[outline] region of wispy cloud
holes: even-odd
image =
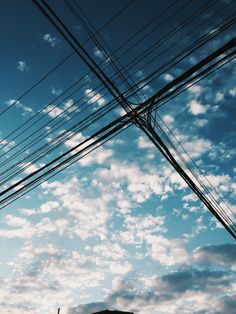
[[[29,67],[27,65],[25,61],[21,60],[22,61],[18,61],[17,65],[17,69],[21,72],[29,71]]]
[[[57,46],[60,40],[52,35],[48,33],[44,35],[43,36],[43,40],[50,44],[52,48],[53,46],[53,49],[56,45]]]
[[[24,116],[30,114],[34,113],[33,112],[33,109],[29,107],[24,105],[19,101],[13,98],[11,99],[10,99],[5,103],[9,106],[16,106],[17,108],[21,108],[23,111],[22,115]]]
[[[52,87],[51,91],[53,95],[58,96],[63,92],[63,90],[59,88]]]
[[[169,82],[173,80],[175,78],[170,74],[166,73],[163,77],[166,82]]]
[[[205,114],[207,111],[209,107],[210,106],[205,105],[204,107],[200,102],[195,101],[197,100],[192,100],[191,102],[190,100],[189,107],[189,112],[194,115]]]

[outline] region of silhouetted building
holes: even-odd
[[[116,311],[104,310],[106,311],[102,311],[93,313],[90,314],[123,314],[121,313],[126,314],[135,314],[131,312]]]

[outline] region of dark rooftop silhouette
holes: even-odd
[[[120,311],[116,311],[104,310],[106,311],[95,312],[90,314],[111,314],[109,313],[118,314],[122,313],[129,314],[135,314],[132,312],[128,312]]]

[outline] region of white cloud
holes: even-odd
[[[59,206],[59,202],[55,201],[47,201],[47,202],[40,206],[40,210],[42,213],[46,213],[50,212],[54,209],[58,208]]]
[[[74,112],[77,107],[73,105],[75,104],[74,103],[73,99],[70,99],[65,102],[64,103],[64,109],[68,110],[66,111],[69,112]]]
[[[93,164],[102,164],[113,155],[113,150],[111,149],[106,149],[102,146],[101,146],[94,151],[84,157],[78,161],[81,166],[89,166]],[[72,148],[78,145],[83,142],[86,138],[81,134],[83,133],[79,133],[77,134],[76,134],[67,141],[65,142],[65,146]],[[83,148],[87,145],[89,144],[89,142],[84,145],[84,144],[79,147],[77,151],[81,150]],[[74,133],[70,132],[71,136],[72,135]]]
[[[30,174],[38,170],[40,168],[34,164],[30,163],[24,163],[26,164],[22,164],[21,166],[22,170],[24,167],[24,171],[26,174]]]
[[[221,92],[217,92],[216,95],[215,100],[218,102],[223,100],[224,98],[224,94]]]
[[[206,113],[208,109],[208,106],[206,105],[204,106],[195,100],[194,100],[190,101],[190,102],[188,106],[189,106],[189,112],[194,115],[197,115]]]
[[[60,249],[50,244],[43,246],[34,246],[28,242],[20,251],[17,258],[12,275],[5,280],[1,282],[2,291],[0,295],[0,310],[4,313],[18,314],[19,312],[23,314],[32,313],[39,314],[46,311],[49,314],[54,314],[59,305],[63,304],[64,311],[66,307],[79,299],[74,297],[79,288],[81,291],[87,288],[91,288],[98,287],[104,279],[105,276],[102,268],[79,251],[74,250],[70,251]]]
[[[163,116],[163,119],[165,123],[169,126],[174,122],[174,119],[171,115],[167,114]]]
[[[132,284],[130,282],[126,281],[125,280],[118,277],[119,278],[114,278],[112,282],[112,289],[114,292],[121,291],[132,291],[133,289]]]
[[[155,147],[153,143],[150,140],[143,136],[139,136],[138,139],[138,147],[142,149],[149,148],[153,148]]]
[[[18,100],[14,99],[11,99],[6,102],[9,106],[15,105],[21,107],[22,105]]]
[[[85,92],[86,97],[88,98],[88,103],[90,104],[94,104],[92,105],[97,104],[99,106],[101,106],[105,104],[106,102],[105,98],[99,93],[97,93],[91,89],[86,89]]]
[[[111,273],[118,275],[123,275],[127,273],[133,269],[132,265],[126,261],[124,263],[110,262],[109,265],[109,269]]]
[[[64,110],[64,108],[55,107],[55,105],[48,105],[50,106],[46,106],[48,107],[41,112],[48,114],[51,118],[54,118],[62,114]]]
[[[220,189],[225,191],[229,191],[231,188],[231,179],[229,175],[222,174],[222,175],[207,174],[206,177],[209,182],[217,189]],[[208,185],[209,187],[209,183],[205,183]]]
[[[19,101],[15,99],[8,99],[10,100],[6,101],[6,104],[9,106],[16,106],[16,107],[21,109],[25,112],[21,115],[30,114],[33,112],[33,109],[24,105]]]
[[[104,56],[103,52],[96,47],[95,47],[94,51],[94,55],[100,59],[100,60],[104,60]]]
[[[118,244],[116,243],[112,243],[106,242],[108,243],[103,243],[95,246],[93,247],[89,247],[89,250],[93,252],[94,253],[101,255],[101,257],[105,259],[118,260],[126,258],[128,254],[129,253]]]
[[[208,152],[212,145],[210,141],[205,139],[198,138],[196,139],[191,140],[193,141],[188,141],[184,143],[184,146],[186,150],[192,158],[200,157],[203,154],[207,152]]]
[[[30,239],[35,236],[36,237],[41,237],[45,235],[45,234],[49,234],[54,232],[58,232],[58,234],[63,234],[66,229],[65,221],[61,219],[52,220],[47,217],[42,218],[38,223],[33,223],[25,218],[22,218],[18,216],[8,215],[5,218],[5,222],[6,226],[0,230],[0,237],[5,238],[11,239],[16,238],[26,239]],[[31,216],[32,213],[26,212],[26,216]],[[68,224],[68,221],[66,221],[66,224]]]
[[[163,170],[164,177],[167,178],[168,182],[175,187],[174,188],[174,189],[178,189],[180,190],[184,189],[189,186],[187,184],[183,179],[172,167],[168,166],[169,167],[164,167]],[[169,188],[167,191],[167,192],[171,192],[173,190]]]
[[[29,69],[29,68],[26,63],[25,61],[18,61],[17,69],[22,72],[30,70]]]
[[[199,199],[198,198],[195,194],[191,193],[191,194],[186,195],[182,197],[182,200],[187,202],[191,201],[189,202],[195,202]]]
[[[163,191],[163,179],[158,173],[153,173],[143,172],[137,165],[133,164],[129,164],[117,162],[113,162],[110,169],[99,169],[96,174],[101,181],[105,183],[118,182],[121,184],[127,184],[127,188],[133,200],[138,203],[142,203],[146,201],[152,194],[160,195]]]
[[[42,186],[45,191],[49,192],[56,197],[57,201],[62,205],[64,209],[68,211],[67,218],[69,224],[69,228],[64,231],[73,236],[79,237],[84,240],[98,236],[101,239],[105,239],[107,235],[107,226],[106,224],[111,214],[108,209],[108,205],[112,197],[110,194],[95,197],[91,197],[83,191],[81,186],[78,180],[74,176],[72,179],[66,182],[60,182],[44,183]]]
[[[200,264],[209,264],[207,265],[219,264],[223,266],[227,266],[231,268],[231,269],[235,271],[236,269],[236,245],[227,243],[226,244],[216,245],[209,245],[195,249],[193,253],[193,257],[194,261]]]
[[[194,124],[198,127],[202,127],[208,124],[208,119],[198,119],[194,121]]]
[[[185,248],[184,247],[184,241],[180,239],[168,239],[162,236],[150,236],[149,240],[148,242],[151,247],[150,250],[150,255],[153,260],[157,261],[161,264],[167,266],[169,266],[177,264],[184,264],[189,261],[189,256]]]
[[[229,90],[229,94],[234,97],[236,96],[236,87],[233,88]]]
[[[56,96],[58,96],[62,93],[62,89],[58,89],[54,87],[52,87],[51,90],[52,94]]]
[[[36,213],[35,209],[24,208],[21,208],[17,210],[22,214],[24,215],[22,216],[28,216],[26,217],[31,216],[36,214]]]
[[[106,149],[102,147],[99,147],[93,152],[79,160],[79,164],[83,166],[89,166],[96,163],[100,165],[104,164],[104,162],[108,160],[113,154],[113,151],[110,149]]]
[[[6,224],[10,226],[17,227],[21,227],[25,225],[28,225],[28,221],[26,219],[19,217],[11,215],[7,215],[5,218]]]
[[[61,107],[56,106],[54,105],[50,105],[45,108],[42,112],[46,114],[52,118],[56,118],[57,116],[66,117],[70,114],[69,113],[76,111],[76,106],[73,106],[74,102],[73,99],[69,99],[61,105]]]
[[[59,39],[55,37],[54,38],[51,34],[47,33],[48,34],[43,35],[43,40],[47,42],[52,46],[50,47],[54,47],[59,43]]]
[[[136,72],[135,76],[139,78],[143,78],[144,76],[144,71],[142,70],[140,70]]]
[[[172,81],[174,78],[173,76],[167,73],[167,74],[164,75],[164,80],[168,82]]]
[[[201,86],[197,85],[192,85],[194,86],[191,86],[188,90],[192,93],[196,95],[200,95],[202,91],[202,90]]]
[[[125,230],[114,234],[114,240],[117,239],[124,244],[144,244],[150,241],[150,240],[153,235],[160,234],[166,232],[165,221],[165,217],[161,216],[153,216],[149,214],[143,216],[133,216],[129,215],[125,217]]]

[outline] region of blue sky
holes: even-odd
[[[228,313],[233,313],[236,306],[236,247],[233,239],[208,211],[140,130],[136,126],[132,126],[93,152],[25,196],[0,211],[0,312],[12,314],[45,313],[54,314],[59,306],[62,314],[83,314],[108,308],[127,309],[137,314],[158,313]],[[235,59],[206,79],[201,81],[159,109],[160,117],[177,138],[232,210],[236,212],[235,117]],[[106,105],[112,99],[105,90],[97,87],[98,80],[94,79],[78,56],[73,54],[62,66],[2,115],[0,127],[1,173],[35,149],[68,130],[76,122]],[[129,68],[129,63],[154,43],[159,41],[201,6],[206,5],[206,1],[179,1],[167,12],[170,16],[179,7],[178,14],[171,17],[166,15],[156,19],[146,31],[141,31],[133,41],[127,41],[137,30],[173,2],[167,1],[162,4],[153,0],[144,1],[136,0],[118,17],[101,31],[101,36],[127,69],[134,85],[208,31],[214,30],[235,11],[234,1],[216,1],[161,46],[157,45],[151,54]],[[1,44],[1,58],[0,93],[1,111],[11,106],[23,93],[63,59],[72,54],[72,50],[34,5],[29,1],[11,1],[0,3]],[[159,78],[142,89],[144,96],[148,97],[200,60],[232,38],[234,34],[231,27],[175,67],[161,74]],[[56,156],[79,143],[108,122],[122,114],[122,108],[118,107],[89,128],[77,134],[71,133],[71,139],[47,156],[29,167],[2,187],[3,188],[42,166]],[[83,1],[79,2],[85,13],[98,29],[120,10],[128,1]],[[64,20],[81,43],[87,41],[87,34],[69,12],[63,1],[48,1]],[[84,46],[96,62],[100,63],[110,77],[114,75],[104,54],[89,40]],[[40,110],[40,121],[15,139],[8,134]],[[43,140],[27,151],[29,142],[41,134]],[[67,88],[83,76],[77,92],[76,87],[64,95]],[[56,120],[66,123],[54,131],[53,126]],[[78,114],[73,120],[69,118],[74,109]],[[11,159],[15,151],[19,154],[17,159]],[[122,93],[126,90],[125,84],[120,84]],[[194,27],[201,24],[199,28],[190,32]],[[148,35],[152,27],[157,29]],[[127,42],[123,50],[118,48]],[[87,109],[81,113],[83,106]]]

